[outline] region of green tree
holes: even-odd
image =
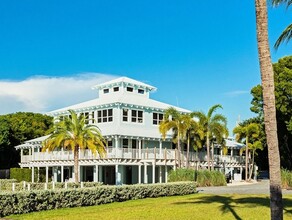
[[[221,114],[214,114],[217,110],[221,108],[222,110],[222,106],[218,104],[217,104],[213,106],[208,110],[207,114],[201,111],[195,111],[192,113],[194,117],[198,119],[200,125],[202,126],[204,134],[204,143],[207,149],[207,158],[208,168],[210,171],[210,146],[211,140],[216,139],[217,143],[222,143],[224,138],[228,136],[227,121],[226,117]],[[212,169],[214,169],[214,163],[212,163]],[[211,152],[214,152],[214,145],[212,144],[213,151]]]
[[[48,134],[49,129],[53,126],[53,118],[49,116],[37,113],[23,112],[20,112],[11,114],[0,115],[0,169],[7,169],[13,167],[17,167],[20,159],[19,153],[14,147],[24,142],[24,141]]]
[[[245,153],[246,162],[245,167],[245,181],[249,180],[250,179],[248,175],[248,173],[252,174],[252,169],[249,169],[249,148],[253,150],[253,162],[254,160],[254,152],[257,148],[257,147],[261,148],[262,147],[258,144],[260,143],[255,143],[256,138],[258,138],[260,133],[260,130],[258,125],[254,123],[252,123],[244,126],[240,125],[234,128],[233,132],[236,136],[236,141],[243,142],[245,142],[245,149],[244,147]]]
[[[180,169],[181,165],[181,143],[186,132],[189,126],[190,125],[183,120],[187,120],[186,116],[175,109],[175,108],[171,107],[167,109],[166,108],[163,121],[161,122],[159,126],[159,130],[164,140],[166,137],[167,132],[171,130],[173,131],[173,143],[177,143],[178,157],[178,166]]]
[[[276,110],[277,124],[277,130],[279,141],[279,145],[281,160],[281,166],[288,169],[292,169],[292,105],[292,56],[282,58],[278,60],[278,62],[273,64],[274,75],[275,91]],[[251,91],[253,97],[251,110],[259,115],[260,119],[263,121],[263,99],[262,86],[257,84]]]
[[[269,162],[270,184],[270,199],[271,219],[283,219],[283,210],[282,197],[281,182],[280,163],[280,159],[278,143],[277,129],[276,112],[275,98],[274,89],[275,91],[273,71],[270,52],[268,36],[268,25],[267,4],[266,0],[255,0],[256,18],[256,26],[257,40],[259,60],[263,92],[264,112],[264,118],[267,142],[268,148]]]
[[[75,183],[79,182],[79,150],[90,149],[94,154],[98,153],[102,158],[106,152],[105,150],[106,144],[105,140],[101,134],[99,128],[95,125],[86,125],[86,120],[82,114],[78,117],[76,113],[72,110],[69,110],[71,117],[65,117],[59,122],[54,125],[54,133],[46,139],[43,143],[43,151],[52,151],[57,148],[62,148],[72,150],[74,155],[74,165]]]

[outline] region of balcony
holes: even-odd
[[[161,149],[153,148],[145,149],[137,150],[139,149],[117,148],[107,148],[107,153],[104,159],[127,159],[150,160],[174,160],[178,156],[176,150],[168,149]],[[71,161],[75,158],[72,151],[55,151],[51,152],[34,152],[33,155],[21,155],[21,163],[28,163],[32,161],[36,162],[45,161]],[[218,163],[244,163],[244,157],[240,156],[214,155],[214,161]],[[103,159],[98,154],[94,155],[90,150],[81,150],[79,156],[79,160],[86,160]],[[207,162],[207,157],[205,152],[190,152],[189,156],[189,160],[192,161]],[[181,157],[182,161],[186,161],[186,152],[182,152]]]

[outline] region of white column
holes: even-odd
[[[61,181],[63,184],[64,180],[64,167],[65,166],[61,165]]]
[[[139,155],[139,159],[142,159],[141,148],[141,139],[138,139],[138,147]]]
[[[94,182],[98,182],[99,180],[99,167],[100,166],[96,165],[95,165],[94,169],[95,167],[94,172]]]
[[[33,184],[34,182],[34,167],[33,165],[31,169],[32,173],[32,180],[31,180]]]
[[[23,149],[21,149],[21,163],[23,160]]]
[[[138,166],[138,183],[141,184],[141,167],[143,166],[139,165]]]
[[[152,166],[153,164],[152,171],[152,182],[154,185],[155,181],[155,175],[156,177],[155,172],[155,166],[156,168],[155,163],[154,161],[153,163]]]
[[[116,185],[121,185],[121,175],[119,171],[119,165],[115,165],[116,180]]]
[[[48,183],[48,166],[46,166],[46,183]]]
[[[57,172],[58,168],[57,167],[53,167],[53,181],[56,182],[57,182]]]
[[[159,159],[161,159],[163,158],[162,145],[162,140],[160,140],[159,143],[159,156],[160,154]]]
[[[167,166],[165,166],[165,183],[167,183],[168,173]]]
[[[31,148],[31,149],[32,160],[36,159],[34,157],[34,148]]]
[[[147,184],[148,183],[148,179],[147,168],[147,163],[144,163],[144,183]]]
[[[159,166],[159,183],[162,183],[162,166]]]

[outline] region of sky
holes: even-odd
[[[80,1],[70,0],[26,0],[0,0],[0,114],[5,114],[22,111],[28,111],[45,113],[60,108],[92,99],[97,97],[96,90],[90,89],[94,85],[121,76],[126,76],[157,87],[157,91],[150,96],[154,99],[191,110],[201,110],[205,112],[215,104],[221,104],[224,108],[217,112],[227,116],[229,129],[231,134],[237,120],[244,120],[254,116],[250,110],[252,97],[250,93],[251,88],[260,83],[260,76],[257,51],[254,1],[231,0],[221,1],[198,1],[188,0],[180,1],[168,0],[142,1],[126,0],[122,1],[104,0],[86,0]],[[284,44],[276,52],[272,47],[278,36],[291,22],[292,11],[283,7],[273,8],[269,5],[269,33],[272,57],[274,63],[280,58],[291,54],[291,44]]]

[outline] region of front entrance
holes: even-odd
[[[103,166],[102,173],[102,179],[104,184],[107,185],[115,185],[116,177],[115,170],[115,166]]]

